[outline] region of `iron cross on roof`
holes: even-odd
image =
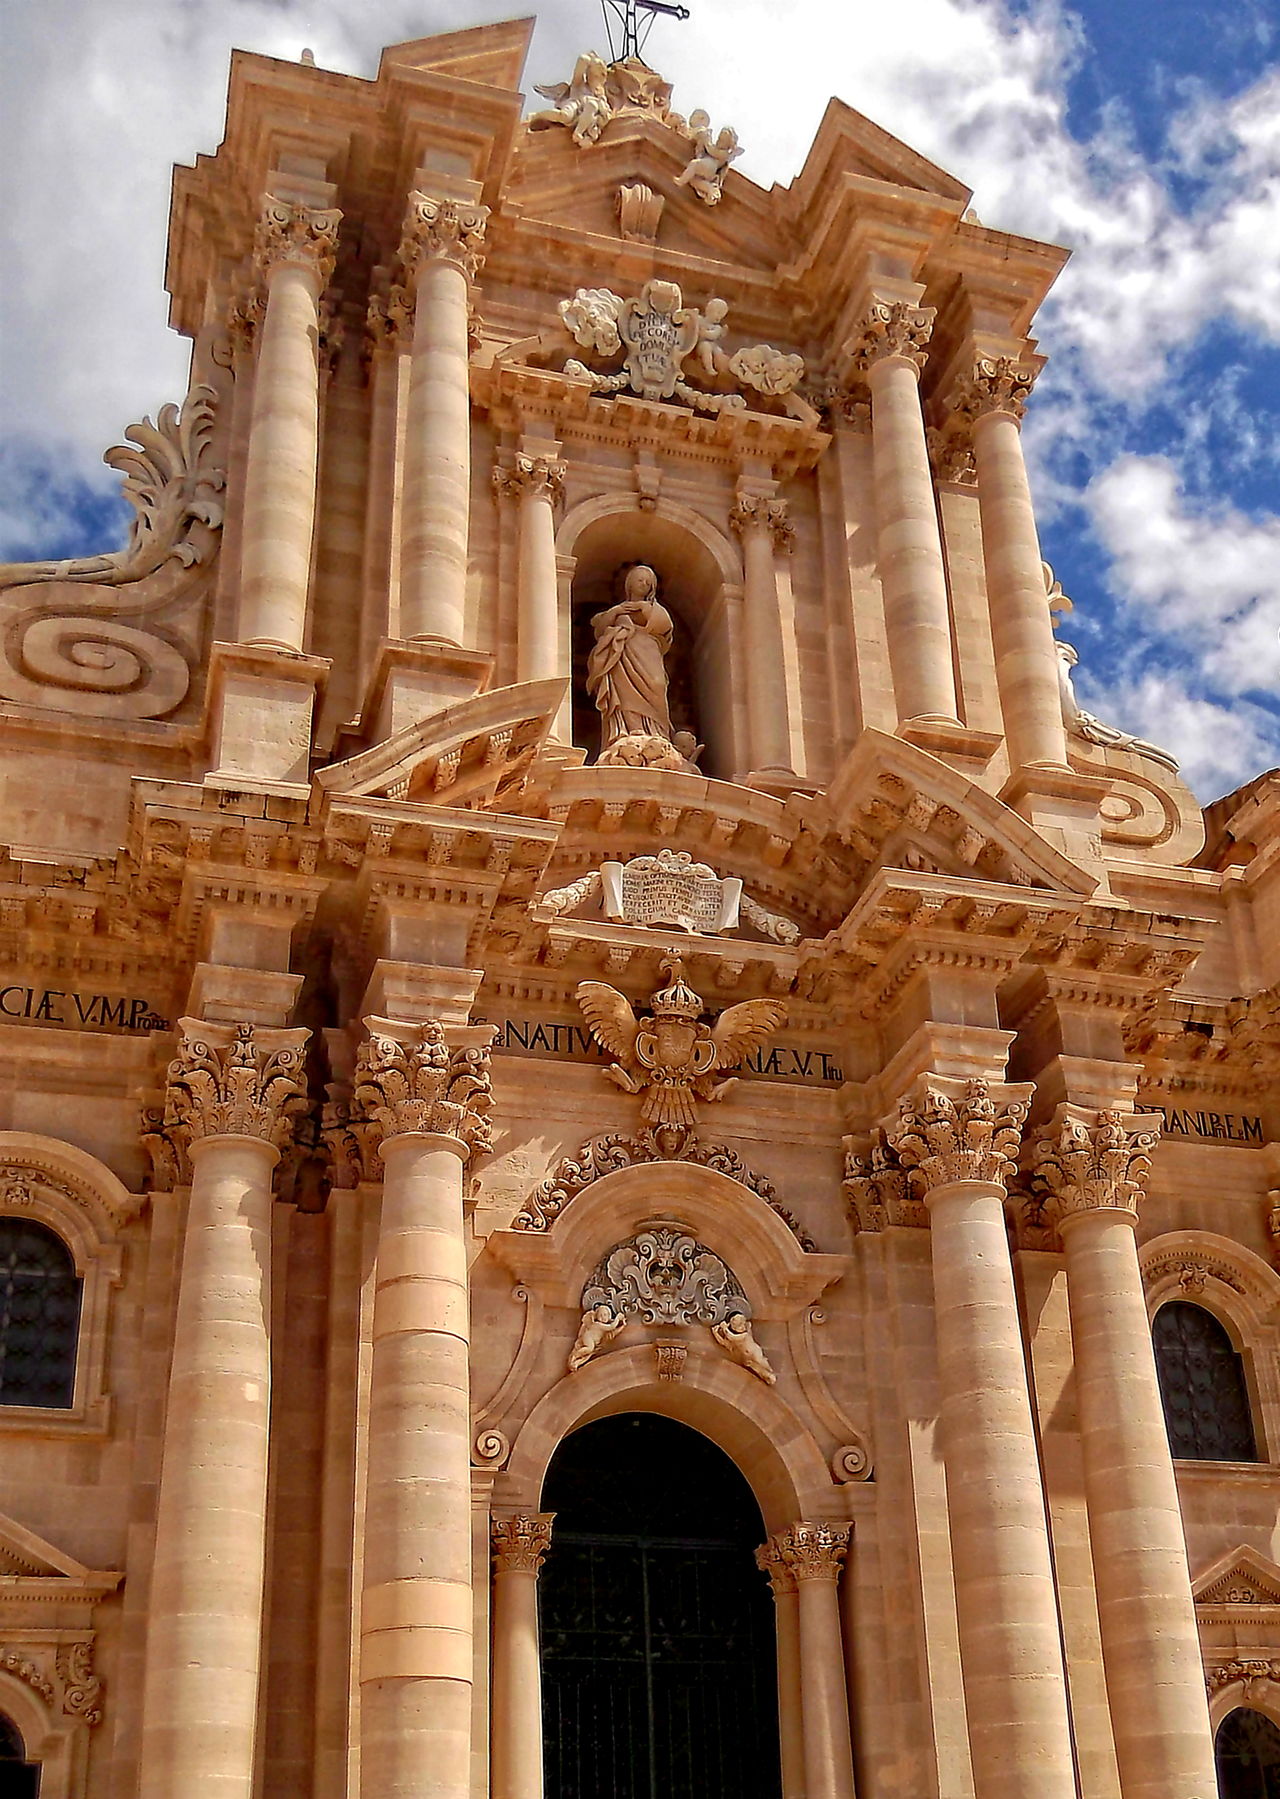
[[[657,15],[661,14],[685,21],[690,17],[689,9],[681,4],[672,4],[665,0],[601,0],[610,46],[612,60],[621,61],[630,56],[640,56]]]

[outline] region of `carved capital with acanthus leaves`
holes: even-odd
[[[414,309],[413,297],[403,285],[394,285],[388,295],[374,294],[370,296],[366,313],[365,333],[367,350],[371,355],[383,350],[394,352],[406,347],[412,332]]]
[[[338,1190],[348,1190],[380,1181],[382,1173],[378,1152],[382,1131],[374,1120],[362,1116],[348,1097],[330,1097],[322,1108],[320,1136],[328,1166],[331,1185]]]
[[[757,1564],[772,1577],[773,1563],[778,1562],[794,1582],[817,1580],[835,1583],[848,1550],[851,1527],[847,1524],[799,1522],[773,1536],[757,1553]]]
[[[264,1029],[247,1024],[227,1026],[182,1019],[179,1048],[167,1071],[164,1127],[188,1147],[205,1138],[231,1135],[263,1140],[278,1149],[290,1139],[294,1117],[306,1106],[304,1051],[310,1032],[301,1029],[287,1030]]]
[[[1038,363],[1002,355],[1002,357],[978,357],[969,373],[958,380],[948,402],[950,410],[971,424],[989,414],[1004,414],[1020,421],[1039,370]]]
[[[958,1182],[976,1181],[1006,1187],[1015,1169],[1032,1091],[1031,1086],[1010,1086],[979,1079],[961,1080],[927,1075],[921,1078],[913,1092],[901,1100],[897,1116],[885,1125],[885,1136],[906,1168],[917,1171],[924,1193]]]
[[[794,543],[795,532],[789,518],[789,511],[785,501],[744,493],[737,496],[730,512],[729,521],[732,529],[742,537],[753,531],[768,532],[772,538],[775,549],[790,550]]]
[[[894,358],[910,362],[918,371],[924,364],[937,309],[917,306],[909,302],[877,300],[871,306],[852,336],[843,347],[843,353],[851,359],[854,369],[864,375],[878,363]]]
[[[415,190],[409,197],[399,255],[411,281],[424,261],[444,261],[461,270],[470,282],[476,279],[484,260],[488,208],[477,204],[436,198]]]
[[[410,1032],[408,1041],[373,1033],[361,1047],[356,1067],[355,1104],[360,1115],[378,1124],[384,1139],[405,1134],[444,1135],[463,1146],[467,1158],[486,1152],[490,1144],[492,1096],[488,1048],[449,1046],[442,1025],[433,1021]]]
[[[253,255],[255,266],[267,279],[276,268],[290,265],[313,269],[317,272],[319,288],[323,289],[332,277],[342,213],[337,209],[319,210],[297,205],[266,195],[255,228]]]
[[[494,1569],[496,1574],[517,1573],[536,1575],[550,1546],[552,1526],[555,1513],[530,1515],[518,1515],[505,1519],[494,1519],[491,1528]]]
[[[562,498],[567,466],[558,458],[517,453],[512,467],[495,467],[492,476],[495,492],[501,498],[519,500],[528,497],[553,506]]]
[[[912,1193],[910,1177],[881,1131],[866,1140],[846,1138],[843,1191],[854,1232],[875,1232],[894,1226],[923,1227],[928,1223],[925,1207]]]
[[[1060,1227],[1081,1214],[1102,1210],[1125,1214],[1135,1222],[1151,1166],[1151,1155],[1159,1140],[1159,1130],[1151,1128],[1148,1114],[1140,1117],[1117,1110],[1087,1111],[1063,1105],[1052,1123],[1037,1132],[1031,1146],[1029,1162],[1033,1190],[1046,1196],[1046,1208]]]

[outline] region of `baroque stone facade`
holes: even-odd
[[[1215,1791],[1214,1729],[1240,1711],[1280,1725],[1280,1061],[1280,775],[1267,774],[1201,813],[1168,754],[1080,711],[1055,623],[1070,605],[1041,559],[1019,432],[1042,360],[1027,327],[1066,253],[979,226],[963,185],[834,100],[797,179],[766,194],[739,173],[737,131],[672,109],[672,86],[640,61],[588,55],[524,118],[525,20],[390,47],[372,82],[237,54],[222,148],[175,172],[168,266],[174,324],[193,340],[190,393],[108,453],[138,514],[123,551],[0,569],[0,1091],[0,1742],[40,1768],[40,1799],[567,1799],[565,1708],[541,1708],[569,1627],[539,1641],[540,1604],[620,1535],[633,1558],[679,1549],[708,1593],[703,1647],[745,1617],[779,1705],[728,1692],[727,1715],[765,1721],[761,1795],[800,1799],[1204,1799]],[[750,1492],[733,1555],[689,1525],[679,1468],[653,1470],[656,1513],[602,1461],[566,1506],[546,1493],[576,1431],[649,1415],[711,1440]],[[694,1758],[720,1728],[694,1706]]]

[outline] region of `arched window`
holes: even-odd
[[[1220,1799],[1280,1799],[1280,1729],[1264,1714],[1249,1708],[1238,1708],[1227,1714],[1218,1727],[1215,1742],[1215,1758]]]
[[[1206,1308],[1184,1301],[1172,1301],[1160,1307],[1153,1323],[1153,1340],[1161,1393],[1172,1452],[1176,1458],[1227,1461],[1255,1461],[1257,1457],[1251,1412],[1242,1362],[1222,1324]]]
[[[0,1405],[70,1408],[73,1398],[82,1283],[67,1245],[52,1230],[32,1220],[0,1217]]]
[[[39,1767],[25,1760],[25,1749],[20,1733],[9,1718],[0,1712],[0,1794],[5,1799],[37,1799],[39,1788]]]

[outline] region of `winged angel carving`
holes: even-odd
[[[71,560],[0,565],[0,697],[41,706],[59,706],[100,717],[155,718],[173,710],[186,695],[199,620],[193,612],[202,591],[202,577],[216,555],[222,519],[223,472],[212,465],[215,392],[196,385],[181,408],[166,404],[154,425],[149,418],[127,428],[128,443],[106,451],[104,462],[125,474],[123,493],[136,515],[123,551]]]
[[[687,1131],[696,1124],[696,1102],[719,1100],[735,1081],[716,1077],[737,1066],[786,1022],[786,1007],[771,998],[745,1001],[726,1009],[711,1027],[701,1020],[705,1009],[702,998],[684,982],[681,960],[669,957],[661,964],[672,983],[651,995],[652,1018],[639,1018],[624,995],[606,983],[584,982],[577,987],[577,1001],[596,1040],[617,1059],[606,1072],[625,1092],[644,1095],[641,1116],[655,1128]]]

